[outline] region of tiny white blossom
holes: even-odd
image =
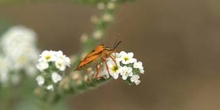
[[[87,42],[88,38],[88,35],[84,33],[84,34],[81,35],[80,40],[83,44],[84,43]]]
[[[55,58],[54,61],[58,58],[62,57],[63,56],[63,52],[60,50],[58,51],[52,51],[53,53],[53,57]]]
[[[71,61],[70,63],[70,58],[65,56],[64,58],[65,64],[65,65],[70,67]]]
[[[121,55],[118,53],[112,53],[111,55],[115,60],[117,63],[117,64],[121,64],[119,63],[122,59],[121,58]]]
[[[125,53],[127,52],[121,51],[120,54],[123,65],[124,64],[134,63],[136,60],[137,59],[133,58],[134,54],[133,52]]]
[[[45,88],[48,90],[49,90],[53,91],[54,89],[53,85],[49,85]]]
[[[141,71],[139,72],[143,74],[144,73],[144,69],[143,65],[141,61],[137,61],[139,62],[135,62],[133,65],[134,68],[137,68]]]
[[[103,21],[108,22],[112,21],[113,20],[113,16],[110,14],[104,14],[102,17]]]
[[[56,60],[55,64],[56,68],[60,70],[60,71],[64,71],[66,68],[65,62],[63,60],[59,59],[57,60]]]
[[[38,63],[36,66],[38,70],[42,71],[48,68],[49,66],[49,64],[48,63],[43,61],[43,62]]]
[[[55,72],[53,72],[51,77],[54,83],[56,83],[60,81],[61,79],[62,81],[62,76]]]
[[[56,57],[55,59],[54,53],[55,55],[54,51],[50,51],[46,50],[45,51],[44,50],[40,56],[42,58],[40,60],[48,62],[53,61],[55,61]]]
[[[99,18],[97,16],[93,15],[92,17],[91,15],[91,22],[96,24],[97,23],[99,22]]]
[[[93,35],[94,39],[98,40],[99,39],[102,37],[103,33],[102,31],[98,30],[94,32]]]
[[[120,66],[119,61],[116,60],[116,58],[113,58],[113,59],[109,57],[109,58],[106,59],[107,65],[116,65]]]
[[[101,10],[105,8],[105,4],[103,3],[98,3],[97,8]]]
[[[36,80],[39,86],[42,86],[45,82],[45,80],[43,76],[40,75],[36,77]]]
[[[142,63],[141,61],[137,61],[139,62],[135,62],[133,66],[135,68],[143,68]]]
[[[109,69],[109,73],[114,79],[118,79],[120,71],[120,67],[114,64],[110,64],[109,66],[108,64]]]
[[[141,70],[140,68],[140,73],[143,74],[145,73],[143,72],[145,72],[143,68]]]
[[[111,59],[110,57],[106,59],[107,65],[104,64],[106,63],[102,63],[100,68],[102,69],[100,71],[98,77],[103,77],[107,79],[111,76],[112,77],[115,79],[118,79],[120,72],[120,65],[119,61],[115,60],[115,56],[111,56],[113,57]],[[108,70],[107,68],[108,66]]]
[[[98,73],[98,77],[103,77],[107,79],[110,77],[106,68],[103,64],[99,74]]]
[[[62,51],[58,51],[56,55],[57,59],[55,60],[57,61],[61,60],[60,61],[62,60],[65,66],[70,66],[70,60],[67,56],[66,58],[66,55],[63,55]]]
[[[133,76],[132,69],[131,67],[123,66],[121,69],[121,73],[120,74],[122,75],[122,79],[124,80],[128,79],[126,78],[130,76],[131,78],[132,74]]]
[[[137,85],[142,81],[139,80],[140,76],[138,75],[133,75],[130,79],[130,81],[135,83]]]
[[[112,10],[113,9],[115,8],[115,3],[111,2],[110,1],[107,5],[107,8]]]

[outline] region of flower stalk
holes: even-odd
[[[122,79],[130,84],[135,83],[137,86],[140,82],[139,77],[139,73],[143,73],[143,69],[142,64],[136,64],[137,60],[133,57],[133,53],[127,53],[123,51],[120,53],[115,53],[111,55],[116,60],[117,64],[111,59],[107,59],[107,66],[109,66],[109,71],[102,62],[100,65],[101,69],[99,74],[99,78],[95,78],[94,75],[96,73],[95,68],[91,67],[85,70],[77,71],[73,71],[78,63],[88,52],[92,50],[99,40],[103,38],[108,27],[114,20],[116,11],[122,2],[115,0],[110,0],[104,1],[94,3],[101,12],[100,16],[94,15],[91,17],[91,21],[94,25],[94,31],[89,34],[84,33],[81,37],[82,49],[82,53],[74,56],[70,58],[71,60],[70,68],[66,70],[65,64],[62,70],[66,72],[62,74],[55,74],[54,71],[59,68],[50,63],[53,61],[53,55],[49,52],[56,53],[55,51],[44,51],[40,56],[48,63],[41,62],[37,65],[38,69],[44,74],[46,73],[48,75],[39,75],[36,79],[40,87],[36,88],[35,93],[41,100],[47,102],[51,104],[55,103],[61,99],[62,99],[68,94],[75,94],[75,95],[96,87],[111,79],[118,79],[120,75]],[[53,85],[45,82],[52,79]],[[139,65],[140,66],[134,66],[132,65]],[[56,63],[56,58],[55,61]]]
[[[110,1],[108,2],[100,2],[96,3],[96,5],[97,9],[101,11],[100,13],[102,14],[98,15],[94,15],[91,17],[91,21],[94,25],[94,30],[89,34],[85,34],[85,33],[81,36],[82,50],[83,52],[87,52],[91,51],[94,47],[96,44],[97,46],[97,41],[100,40],[105,37],[105,33],[110,24],[112,23],[115,17],[116,12],[120,4],[118,2]]]
[[[110,25],[115,19],[115,15],[117,11],[121,4],[125,2],[131,0],[75,0],[82,3],[89,3],[95,5],[101,14],[99,15],[94,15],[91,17],[91,21],[94,25],[94,30],[88,34],[84,33],[81,37],[82,50],[77,54],[72,55],[69,59],[61,50],[57,51],[49,50],[45,50],[39,55],[39,59],[37,59],[39,52],[37,48],[36,49],[35,38],[36,35],[33,31],[22,26],[15,27],[10,30],[13,32],[6,32],[3,36],[1,40],[0,45],[4,48],[0,48],[0,83],[2,88],[7,87],[13,87],[23,85],[19,90],[19,94],[23,94],[23,97],[29,89],[25,92],[21,91],[27,88],[25,82],[31,89],[38,84],[33,93],[40,99],[39,104],[42,110],[48,110],[52,109],[57,102],[64,99],[68,94],[75,95],[93,89],[101,85],[110,80],[120,79],[129,84],[133,84],[137,85],[141,82],[140,79],[140,74],[144,74],[144,68],[141,61],[139,61],[135,58],[133,52],[127,52],[123,51],[119,52],[115,52],[115,48],[111,50],[106,47],[102,50],[103,54],[99,56],[101,58],[96,58],[84,65],[88,66],[88,68],[75,71],[75,69],[79,62],[96,46],[98,41],[105,37],[106,31]],[[35,78],[36,82],[36,85],[29,85],[29,80],[22,80],[25,78],[31,79]],[[5,110],[9,109],[7,105],[10,104],[10,97],[6,97]],[[91,62],[97,65],[90,65]],[[36,62],[36,68],[33,66]],[[10,92],[7,93],[11,96]],[[101,59],[100,61],[97,59]]]

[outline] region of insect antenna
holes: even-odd
[[[112,50],[115,50],[116,48],[122,41],[120,41],[116,43],[115,44]]]
[[[111,47],[105,47],[109,50],[110,50],[114,51],[117,47],[122,41],[118,41],[118,37],[117,37],[113,46]]]

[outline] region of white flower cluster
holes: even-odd
[[[39,86],[43,86],[48,90],[54,90],[54,84],[56,84],[60,81],[62,80],[62,75],[61,75],[65,70],[67,66],[70,66],[70,59],[65,55],[64,55],[62,51],[55,51],[49,50],[51,51],[46,50],[41,53],[40,57],[36,66],[37,68],[42,74],[37,76],[36,79],[37,82]]]
[[[38,50],[36,47],[36,35],[34,31],[30,29],[23,26],[15,26],[11,28],[1,36],[0,43],[1,50],[0,55],[0,82],[4,84],[2,85],[7,85],[9,82],[17,84],[20,80],[20,75],[18,74],[22,72],[21,71],[32,77],[36,75],[36,69],[34,66],[36,62],[35,61],[37,60],[39,51]]]
[[[104,67],[101,72],[99,76],[106,76],[104,77],[109,78],[110,76],[115,79],[119,79],[118,78],[120,75],[122,79],[125,80],[130,83],[133,83],[137,85],[140,83],[140,79],[139,81],[140,76],[138,75],[143,74],[144,74],[144,68],[141,61],[136,61],[138,60],[132,57],[134,56],[133,52],[129,52],[127,53],[124,51],[119,52],[121,53],[112,53],[112,58],[108,58],[107,60],[108,70]],[[109,69],[109,73],[108,75],[108,71]]]
[[[116,3],[115,2],[117,1],[114,0],[109,1],[107,4],[105,4],[101,2],[97,4],[97,8],[100,10],[102,10],[106,8],[110,10],[112,10],[116,8]]]
[[[99,17],[95,15],[94,14],[91,18],[91,22],[97,25],[105,25],[112,22],[114,19],[114,15],[113,17],[114,13],[113,15],[115,9],[117,8],[117,4],[115,0],[111,0],[106,3],[107,2],[100,2],[97,4],[97,8],[100,10],[107,10],[105,11],[104,11],[103,15],[99,16]],[[102,38],[104,34],[103,30],[99,29],[98,29],[94,31],[92,35],[92,37],[96,40],[98,40]],[[84,39],[81,41],[85,41],[83,40],[87,37],[83,36],[82,37],[81,39]]]

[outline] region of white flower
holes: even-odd
[[[113,16],[110,14],[104,14],[102,17],[103,21],[108,22],[112,21],[113,20]]]
[[[36,77],[36,80],[39,86],[42,86],[45,82],[45,80],[43,76],[40,75]]]
[[[133,66],[135,68],[143,68],[142,63],[143,62],[137,61],[139,62],[135,62]]]
[[[107,5],[107,8],[111,10],[115,8],[115,3],[111,2],[110,1]]]
[[[44,50],[40,56],[41,58],[38,60],[43,61],[50,62],[51,61],[55,61],[55,59],[56,59],[54,54],[56,53],[54,51],[50,51],[46,50],[45,51]]]
[[[141,71],[139,72],[143,74],[144,73],[144,69],[143,65],[141,61],[137,61],[139,62],[135,62],[133,65],[134,68],[137,68]]]
[[[111,55],[115,60],[117,63],[117,64],[121,64],[119,63],[122,59],[121,60],[121,55],[120,54],[115,52],[116,53],[112,53]]]
[[[56,51],[52,51],[53,55],[55,58],[59,58],[59,57],[63,56],[63,52],[60,50]]]
[[[65,66],[70,66],[70,59],[68,57],[67,58],[65,54],[64,56],[62,51],[58,51],[58,53],[57,51],[55,55],[56,57],[56,61],[55,62],[60,60],[61,61],[62,60]]]
[[[9,60],[10,64],[10,70],[17,71],[23,70],[27,70],[28,65],[29,66],[33,66],[35,62],[37,59],[38,51],[35,44],[36,44],[36,35],[34,31],[30,29],[23,26],[15,26],[11,28],[6,32],[4,33],[1,39],[1,42],[0,47],[2,47],[2,52],[3,52],[5,56],[4,58]],[[27,71],[23,71],[26,73],[27,73]]]
[[[92,15],[90,19],[91,19],[91,22],[95,24],[99,22],[99,18],[97,16],[93,15]]]
[[[93,34],[94,39],[98,40],[99,39],[102,37],[103,33],[102,31],[98,30],[96,30]]]
[[[140,76],[138,75],[133,75],[130,79],[130,81],[135,83],[137,85],[142,81],[139,80]]]
[[[114,78],[114,79],[118,79],[120,72],[120,66],[121,68],[119,61],[115,60],[115,56],[111,56],[113,57],[111,59],[110,57],[106,59],[107,66],[104,62],[100,65],[102,66],[100,67],[101,69],[99,73],[99,76],[97,77],[105,77],[106,79],[110,77],[110,76]],[[113,54],[115,54],[114,52]],[[107,68],[108,66],[108,70]]]
[[[102,64],[101,66],[102,66],[100,71],[98,75],[98,77],[103,77],[107,79],[110,77],[107,70],[105,65]]]
[[[128,79],[126,78],[130,76],[130,77],[134,74],[132,72],[132,68],[130,67],[125,66],[121,68],[121,73],[120,74],[122,75],[122,79],[124,80]]]
[[[70,58],[65,56],[64,59],[65,65],[69,67],[70,67]]]
[[[84,43],[88,41],[88,35],[84,33],[84,34],[81,35],[80,40],[83,44]]]
[[[49,90],[53,91],[54,89],[53,85],[51,85],[53,84],[49,85],[45,88],[48,90]]]
[[[51,77],[52,77],[53,82],[56,83],[60,81],[61,79],[62,81],[62,76],[55,72],[53,72]]]
[[[38,61],[37,68],[41,71],[45,70],[46,69],[50,66],[48,63],[49,62],[51,62],[56,65],[54,66],[61,71],[64,71],[66,68],[66,66],[70,66],[70,59],[68,57],[67,58],[65,54],[64,56],[62,51],[55,51],[49,50],[51,51],[46,50],[42,52]]]
[[[36,66],[38,70],[42,71],[48,68],[49,66],[50,65],[46,62],[42,61],[43,62],[38,63]]]
[[[108,65],[109,69],[109,73],[114,79],[118,79],[120,71],[120,66],[118,66],[114,64],[110,64]]]
[[[16,47],[16,44],[19,43],[24,42],[32,44],[34,44],[34,43],[36,40],[36,33],[32,30],[23,26],[15,26],[11,28],[8,31],[2,35],[3,39],[2,40],[2,44],[5,45]]]
[[[55,64],[56,68],[60,70],[60,71],[64,71],[66,69],[66,65],[64,61],[60,59],[59,59],[57,60],[56,60]]]
[[[105,4],[103,3],[98,3],[97,7],[100,11],[101,10],[105,8]]]
[[[144,69],[139,69],[141,74],[144,74],[145,70],[144,72]]]
[[[136,59],[132,57],[134,56],[133,52],[125,53],[127,52],[121,51],[120,54],[123,65],[124,64],[134,63],[136,60]]]
[[[33,47],[35,49],[36,36],[35,32],[30,29],[27,28],[23,26],[15,26],[11,28],[7,31],[7,32],[3,34],[1,41],[1,44],[3,48],[4,46],[3,50],[7,55],[12,56],[19,56],[21,52],[22,53],[24,54],[24,53],[28,55],[32,53],[28,53],[28,51],[32,50],[31,48]],[[23,51],[27,51],[25,52],[23,53]]]

